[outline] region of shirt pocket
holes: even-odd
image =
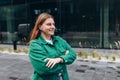
[[[57,51],[48,51],[47,54],[49,58],[56,58],[58,54],[57,55]]]
[[[56,58],[56,54],[52,52],[49,52],[48,57],[51,58]],[[52,54],[51,55],[51,53],[52,53]]]

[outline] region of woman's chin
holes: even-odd
[[[51,36],[55,35],[53,34],[55,33],[50,33]]]

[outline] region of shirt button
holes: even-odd
[[[66,59],[65,62],[68,62]]]
[[[58,76],[61,76],[62,74],[63,73],[59,73]]]

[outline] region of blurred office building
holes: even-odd
[[[0,0],[0,44],[11,44],[14,42],[12,41],[17,41],[17,44],[21,44],[24,45],[28,42],[31,31],[34,26],[35,21],[37,17],[40,13],[45,12],[49,13],[53,15],[55,19],[57,31],[56,29],[56,35],[58,35],[64,38],[72,47],[89,48],[109,48],[118,49],[120,46],[120,8],[120,0]]]

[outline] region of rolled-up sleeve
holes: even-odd
[[[33,41],[30,42],[29,51],[29,57],[32,65],[35,71],[41,75],[50,74],[57,73],[61,71],[63,66],[61,65],[63,64],[57,64],[52,68],[48,68],[46,65],[46,63],[48,62],[44,61],[47,57],[47,55],[44,50],[44,49],[40,44],[33,40]]]

